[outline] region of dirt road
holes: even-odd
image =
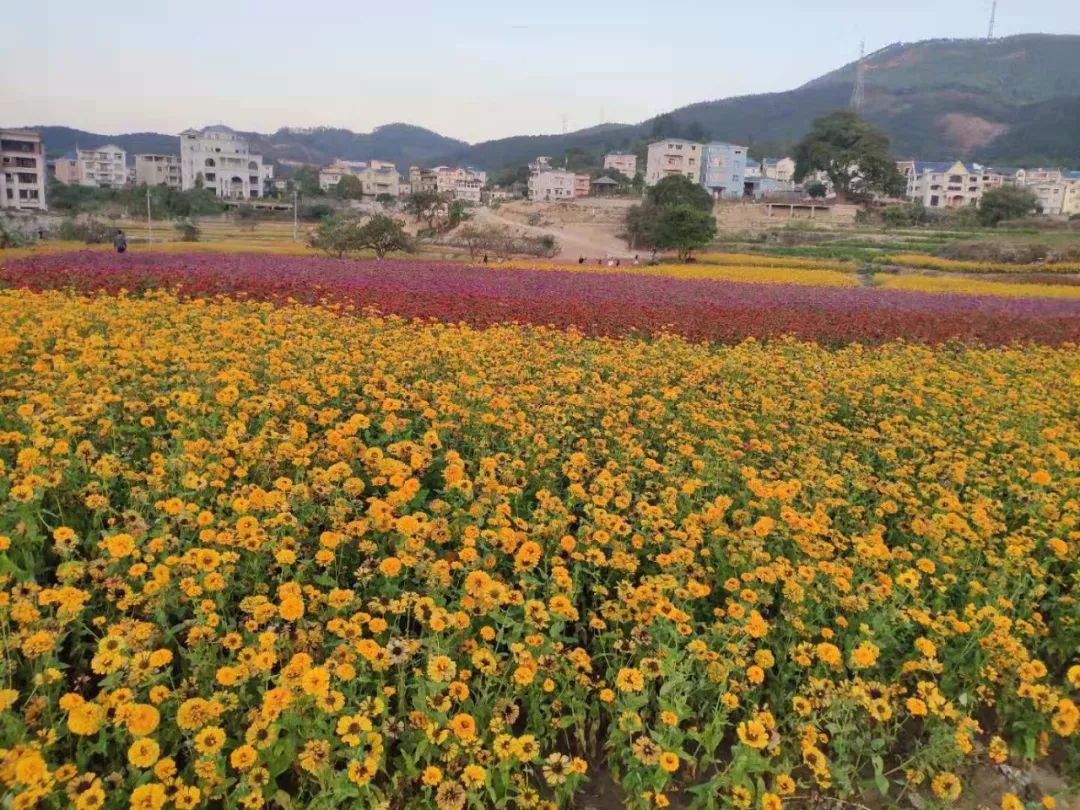
[[[559,245],[558,258],[577,260],[581,255],[592,262],[599,258],[632,258],[633,253],[628,250],[624,241],[616,237],[617,226],[597,223],[554,223],[543,226],[531,226],[500,215],[498,211],[480,207],[474,218],[476,223],[508,227],[516,232],[536,236],[550,235],[555,237]]]

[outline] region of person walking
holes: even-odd
[[[126,237],[124,233],[121,229],[117,229],[113,238],[113,243],[117,253],[125,253],[127,248]]]

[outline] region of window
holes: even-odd
[[[930,202],[930,207],[938,207],[940,199],[938,195],[932,195]]]
[[[216,174],[214,173],[206,173],[205,175],[205,179],[210,182],[212,182],[216,181]]]

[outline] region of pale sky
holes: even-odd
[[[744,94],[787,90],[856,58],[861,38],[870,52],[895,41],[986,36],[990,0],[757,0],[753,2],[601,0],[380,0],[324,0],[241,2],[226,0],[79,0],[39,0],[4,5],[5,42],[0,57],[0,126],[63,124],[105,134],[139,131],[178,132],[186,127],[223,123],[238,129],[271,132],[282,126],[342,126],[359,132],[399,120],[472,142],[511,135],[548,133],[581,128],[604,122],[634,123],[689,103]],[[997,35],[1020,33],[1080,33],[1078,0],[999,0]]]

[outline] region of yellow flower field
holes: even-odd
[[[532,270],[553,270],[598,273],[614,273],[687,279],[835,287],[856,287],[860,284],[854,273],[849,271],[791,264],[788,258],[779,263],[771,257],[737,256],[740,261],[729,263],[666,263],[634,266],[624,262],[618,267],[586,263],[581,265],[535,260],[516,259],[503,263],[490,263],[485,266],[495,269],[517,268]],[[769,262],[756,262],[762,258],[769,259]]]
[[[1000,262],[986,262],[950,259],[920,254],[900,254],[886,257],[881,260],[885,263],[908,267],[963,273],[1080,273],[1080,262],[1055,262],[1043,264],[1020,264]]]
[[[890,289],[932,293],[946,293],[970,295],[987,295],[1011,298],[1027,298],[1031,297],[1073,299],[1080,299],[1080,285],[1011,283],[988,280],[906,274],[879,274],[874,278],[880,286]]]
[[[515,325],[481,329],[338,315],[324,308],[219,300],[182,301],[161,292],[139,298],[0,291],[0,791],[5,807],[224,807],[521,808],[569,806],[584,781],[610,771],[630,807],[804,807],[824,796],[857,803],[941,806],[967,794],[978,766],[1041,761],[1075,784],[1080,777],[1080,353],[1076,347],[932,348],[902,343],[829,349],[793,339],[718,346],[671,337],[610,339]]]

